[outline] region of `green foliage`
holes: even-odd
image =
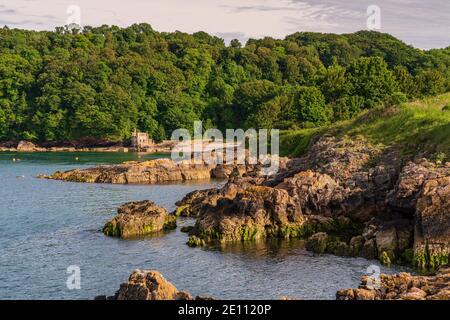
[[[296,111],[296,115],[298,120],[302,122],[308,122],[312,123],[316,125],[321,125],[326,123],[330,121],[332,112],[329,106],[325,102],[325,98],[319,88],[313,87],[300,87],[296,95],[294,102],[294,107]]]
[[[406,95],[404,93],[400,92],[394,92],[394,93],[387,97],[385,103],[386,105],[391,106],[398,106],[404,103],[408,100]]]
[[[279,128],[284,129],[313,128],[338,120],[352,119],[364,108],[372,108],[385,102],[396,104],[400,101],[439,94],[450,90],[450,49],[423,51],[409,46],[389,35],[375,32],[360,32],[342,35],[313,33],[296,33],[279,40],[268,37],[259,40],[251,39],[244,46],[236,39],[227,47],[222,39],[200,32],[190,35],[182,32],[158,33],[149,24],[136,24],[126,28],[113,26],[85,27],[75,33],[61,26],[54,32],[0,28],[0,140],[14,140],[57,141],[91,137],[107,139],[127,139],[135,128],[147,132],[157,141],[169,138],[173,129],[184,128],[192,130],[193,120],[203,120],[206,128]],[[299,153],[308,139],[304,142],[292,152]]]
[[[365,100],[365,106],[369,108],[380,104],[388,96],[395,92],[397,85],[390,70],[388,70],[387,64],[381,57],[362,57],[355,61],[349,68],[347,82],[347,92],[352,96],[362,96]]]
[[[338,99],[333,107],[333,114],[335,120],[345,120],[350,119],[357,115],[360,112],[364,105],[364,98],[356,95],[357,96],[344,96]]]

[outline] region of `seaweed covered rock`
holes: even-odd
[[[329,238],[327,234],[323,232],[318,232],[320,233],[316,233],[309,238],[306,243],[306,249],[313,252],[321,254],[325,253],[327,248],[327,243]]]
[[[388,275],[382,274],[378,280],[367,276],[364,276],[359,287],[355,289],[347,289],[339,290],[336,295],[336,300],[450,300],[450,266],[440,268],[436,274],[429,276],[415,276],[408,273],[401,273],[394,275]]]
[[[103,229],[104,235],[126,238],[147,235],[167,229],[174,229],[176,226],[176,217],[172,215],[169,215],[166,209],[158,206],[150,201],[140,201],[127,203],[118,208],[118,215],[106,223]]]
[[[222,198],[217,201],[216,205],[207,204],[203,205],[199,213],[195,227],[196,236],[205,241],[218,240],[222,242],[260,239],[268,236],[291,237],[295,237],[303,232],[303,226],[306,220],[301,213],[301,209],[296,202],[292,200],[287,191],[268,187],[258,186],[251,186],[247,188],[237,190],[236,194],[234,198]]]

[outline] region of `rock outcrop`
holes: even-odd
[[[106,297],[108,296],[99,296],[94,299],[96,300],[194,300],[194,299],[191,294],[185,291],[179,291],[173,284],[166,280],[160,272],[152,270],[141,270],[137,269],[132,272],[127,282],[121,284],[119,289],[114,296]],[[195,300],[213,300],[213,297],[203,297],[197,296]]]
[[[402,170],[397,184],[387,197],[387,201],[389,208],[392,212],[398,212],[414,223],[414,240],[413,257],[414,265],[423,271],[431,271],[435,270],[440,266],[448,263],[448,256],[450,252],[450,162],[442,166],[438,166],[424,159],[420,159],[415,162],[410,162],[406,164]]]
[[[252,186],[244,189],[239,189],[233,199],[223,198],[219,199],[215,205],[207,204],[203,205],[199,213],[195,227],[196,235],[201,239],[207,241],[218,240],[222,242],[248,240],[255,240],[275,235],[286,238],[302,232],[302,227],[305,221],[300,208],[291,198],[285,190],[277,189],[261,186]]]
[[[130,276],[127,282],[122,284],[121,285],[115,296],[117,300],[176,300],[178,291],[176,287],[165,279],[158,271],[147,271],[135,270]]]
[[[47,178],[52,179],[74,182],[97,183],[128,184],[154,184],[168,182],[209,179],[210,179],[212,166],[202,163],[195,163],[188,161],[177,163],[169,159],[157,159],[153,160],[141,162],[134,161],[116,165],[99,166],[92,168],[71,170],[64,172],[56,172]]]
[[[450,250],[450,176],[434,179],[430,179],[424,183],[422,190],[418,198],[416,208],[414,242],[414,261],[417,267],[422,270],[434,270],[438,267],[449,262]]]
[[[378,280],[364,275],[360,286],[355,289],[347,289],[339,290],[336,295],[336,300],[450,300],[450,266],[445,267],[441,267],[435,275],[431,276],[415,276],[408,273],[400,273],[396,275],[388,275],[382,274]]]
[[[447,262],[450,244],[449,237],[449,194],[450,164],[437,166],[425,160],[407,163],[402,169],[400,158],[395,148],[384,150],[371,146],[366,140],[324,136],[317,141],[305,157],[286,161],[276,175],[267,177],[252,173],[230,175],[229,181],[223,188],[191,193],[178,203],[178,215],[197,216],[195,228],[190,231],[189,246],[204,245],[213,240],[224,242],[259,239],[266,237],[299,237],[307,239],[307,247],[312,251],[379,259],[386,264],[396,263],[409,264],[413,263],[423,270],[433,270]]]
[[[150,201],[140,201],[127,203],[118,208],[118,215],[106,223],[103,229],[105,235],[124,238],[143,236],[158,232],[164,230],[174,229],[176,226],[176,217],[169,214],[165,208],[159,207]]]
[[[215,198],[219,195],[219,189],[215,188],[210,189],[202,190],[196,190],[187,194],[182,200],[176,202],[177,208],[174,214],[177,216],[192,217],[197,217],[199,210],[204,203],[208,202],[213,202]]]

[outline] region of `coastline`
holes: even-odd
[[[39,145],[28,141],[21,141],[17,143],[5,142],[0,142],[0,152],[28,153],[37,152],[81,152],[116,153],[138,153],[142,154],[163,153],[170,153],[174,145],[174,141],[164,141],[144,149],[139,149],[127,146],[120,143],[112,143],[109,146],[99,145],[80,146],[75,143],[62,143],[58,145],[50,146]],[[70,144],[74,144],[71,147]]]

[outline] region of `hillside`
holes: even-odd
[[[402,104],[398,106],[379,107],[364,112],[354,119],[339,122],[334,125],[315,129],[306,129],[286,131],[282,132],[281,137],[282,150],[285,155],[297,156],[303,154],[307,149],[313,137],[323,134],[331,134],[337,136],[363,136],[374,145],[384,148],[391,146],[397,146],[405,156],[414,156],[422,154],[433,158],[438,161],[450,160],[450,93]]]

